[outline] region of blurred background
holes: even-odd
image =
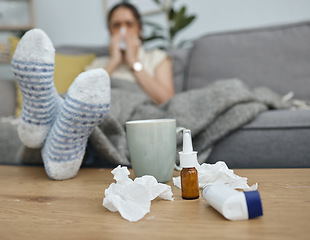
[[[147,39],[156,39],[146,43],[146,48],[159,47],[185,47],[190,45],[191,41],[205,34],[219,32],[282,24],[310,20],[310,0],[193,0],[189,1],[183,0],[131,0],[130,2],[136,5],[143,15],[145,37]],[[8,0],[0,0],[0,79],[12,77],[9,65],[8,42],[8,36],[13,35],[20,37],[26,31],[34,27],[43,29],[49,36],[55,46],[71,45],[86,46],[99,46],[108,45],[109,37],[106,24],[106,13],[111,6],[121,1],[113,0]],[[173,9],[173,15],[170,14]]]

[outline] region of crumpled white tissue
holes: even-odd
[[[119,166],[114,169],[110,172],[114,175],[115,183],[110,184],[109,188],[105,190],[105,197],[103,200],[103,206],[113,212],[119,211],[122,217],[128,220],[128,221],[135,222],[143,218],[150,210],[151,200],[152,200],[159,196],[164,199],[173,201],[173,195],[170,186],[162,183],[158,183],[154,176],[147,175],[134,179],[134,181],[127,176],[131,174],[126,167]]]
[[[202,188],[208,184],[219,183],[223,183],[229,186],[234,189],[239,189],[245,191],[252,191],[257,190],[258,184],[254,184],[250,187],[247,183],[247,178],[238,176],[239,175],[234,174],[234,171],[228,168],[225,162],[219,161],[214,164],[208,164],[204,163],[200,165],[197,163],[196,167],[198,174],[199,188]],[[180,177],[174,177],[173,180],[175,186],[181,188],[181,181]]]

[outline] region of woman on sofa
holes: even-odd
[[[93,63],[85,69],[89,70],[96,68],[103,68],[109,73],[110,77],[129,81],[138,84],[142,89],[152,100],[155,104],[162,104],[171,98],[174,94],[174,89],[172,67],[171,61],[165,52],[157,49],[150,51],[145,51],[141,45],[142,35],[142,26],[140,14],[134,6],[128,3],[121,3],[114,6],[109,13],[108,18],[108,27],[111,37],[109,49],[110,55],[109,57],[102,57],[95,59]]]
[[[144,50],[138,45],[138,40],[141,30],[141,26],[134,13],[126,7],[117,7],[110,15],[109,26],[112,37],[110,49],[112,57],[105,59],[97,59],[98,68],[89,70],[80,74],[71,85],[64,100],[58,96],[54,83],[55,51],[52,43],[46,34],[40,29],[34,29],[27,32],[20,41],[17,47],[12,60],[12,69],[22,93],[23,97],[22,110],[18,127],[19,138],[32,154],[34,148],[40,151],[48,177],[57,180],[62,180],[74,177],[78,172],[85,154],[85,149],[89,139],[94,150],[90,153],[97,154],[103,161],[115,164],[130,165],[127,148],[126,133],[124,127],[127,120],[173,118],[177,120],[177,124],[191,130],[195,149],[200,152],[198,160],[202,163],[206,161],[212,145],[231,132],[254,119],[261,112],[267,110],[269,106],[276,108],[286,107],[279,96],[268,90],[260,91],[256,93],[250,91],[247,86],[237,79],[230,79],[217,81],[203,88],[195,89],[177,94],[173,97],[174,93],[170,61],[165,54],[157,50],[140,55]],[[116,77],[124,76],[120,82],[125,83],[131,81],[139,84],[125,84],[126,88],[115,89],[111,88],[109,75]],[[121,39],[125,40],[126,50],[120,50]],[[150,98],[141,93],[140,89],[144,90]],[[139,91],[131,91],[130,86]]]
[[[147,52],[140,46],[140,35],[142,28],[139,14],[133,6],[127,3],[123,3],[114,7],[109,14],[109,29],[111,34],[110,57],[96,59],[86,72],[81,73],[71,85],[64,100],[59,96],[54,85],[55,50],[48,36],[41,29],[33,29],[27,32],[20,41],[17,47],[12,60],[12,69],[22,93],[23,100],[18,131],[19,138],[26,147],[22,154],[23,159],[28,153],[32,157],[36,149],[40,151],[47,174],[51,179],[62,180],[74,177],[77,173],[83,160],[88,139],[93,130],[102,122],[109,110],[111,96],[110,79],[109,75],[138,84],[156,105],[164,103],[174,95],[174,90],[171,63],[165,52],[158,50]],[[122,51],[120,47],[121,41],[125,41],[126,49]]]

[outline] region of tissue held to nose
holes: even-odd
[[[156,179],[152,176],[146,175],[142,177],[137,178],[136,177],[134,181],[128,177],[130,173],[126,167],[117,166],[119,167],[113,169],[111,173],[113,174],[116,181],[116,183],[112,183],[109,188],[105,190],[105,197],[103,200],[103,206],[113,212],[119,211],[122,217],[128,220],[128,221],[135,222],[143,218],[150,210],[151,201],[158,196],[166,200],[173,200],[172,194],[171,187],[165,184],[158,183]]]
[[[120,35],[121,33],[122,38],[119,44],[119,48],[124,51],[126,50],[127,46],[125,38],[127,31],[128,30],[124,27],[123,26],[120,30]]]

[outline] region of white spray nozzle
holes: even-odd
[[[184,131],[183,129],[183,151],[181,152],[179,152],[180,160],[180,164],[182,168],[194,167],[198,164],[197,159],[197,152],[193,151],[192,141],[191,132],[189,129],[185,129]]]
[[[189,129],[185,129],[183,132],[183,153],[189,153],[193,152],[192,141],[191,135],[191,131]]]

